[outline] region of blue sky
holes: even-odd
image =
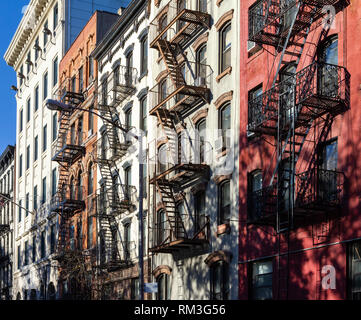
[[[15,92],[10,89],[11,85],[16,85],[16,76],[14,71],[11,67],[7,65],[3,58],[4,54],[21,19],[22,15],[22,8],[29,3],[29,0],[15,0],[11,1],[0,1],[0,28],[1,32],[0,45],[0,89],[1,103],[0,126],[0,155],[9,143],[15,145],[16,139],[16,107]]]

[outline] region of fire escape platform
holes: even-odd
[[[155,253],[171,253],[176,252],[182,250],[189,249],[195,246],[201,246],[208,243],[208,239],[179,239],[170,242],[153,247],[154,248],[149,248],[149,251]]]
[[[167,26],[156,36],[150,44],[150,48],[157,49],[157,44],[158,40],[162,38],[175,23],[180,22],[184,22],[185,25],[180,29],[172,39],[171,42],[180,44],[185,37],[189,40],[203,27],[210,28],[210,14],[187,9],[183,9],[183,10],[179,12]],[[157,19],[160,17],[156,17],[156,21]]]
[[[181,86],[168,95],[166,98],[150,110],[149,114],[155,116],[158,109],[163,108],[165,104],[178,95],[185,96],[176,101],[175,101],[174,105],[167,110],[182,113],[187,111],[194,106],[203,100],[205,103],[209,103],[210,89],[205,87],[186,85],[186,84]],[[158,85],[155,86],[158,87]]]
[[[72,164],[85,155],[85,147],[77,145],[67,144],[66,144],[52,157],[52,161],[62,162],[66,162]]]
[[[155,177],[150,180],[150,184],[154,184],[157,182],[162,184],[171,185],[183,185],[195,179],[203,177],[207,178],[209,177],[210,167],[205,164],[177,164],[163,172],[159,174]],[[174,176],[170,177],[166,177],[170,174],[175,172]]]

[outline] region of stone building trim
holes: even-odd
[[[152,271],[152,273],[155,278],[158,278],[160,275],[166,273],[164,274],[171,275],[172,271],[172,270],[169,266],[165,265],[161,265],[157,267]]]
[[[223,261],[229,264],[232,258],[232,254],[229,252],[224,251],[222,250],[218,250],[220,251],[216,251],[208,255],[208,257],[203,261],[210,267],[215,263],[219,261]]]
[[[207,32],[201,36],[193,43],[192,47],[195,51],[199,49],[203,44],[207,43],[209,35],[209,32]]]
[[[218,109],[227,102],[228,102],[232,101],[233,97],[233,91],[229,91],[229,92],[224,93],[220,96],[218,98],[214,103],[214,104],[217,110]]]
[[[200,121],[202,119],[206,118],[208,114],[208,108],[204,108],[206,109],[199,110],[192,118],[192,121],[194,125]]]
[[[217,32],[228,22],[232,20],[234,11],[234,9],[231,9],[220,17],[216,23],[215,26]]]
[[[229,175],[221,175],[215,176],[213,180],[214,180],[214,182],[218,185],[225,181],[233,179],[232,178],[232,174],[227,174]]]

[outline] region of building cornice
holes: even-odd
[[[15,68],[16,63],[23,50],[27,43],[29,38],[38,27],[40,22],[41,22],[44,14],[49,3],[55,0],[31,0],[25,13],[21,20],[17,29],[4,56],[4,58],[7,64]]]

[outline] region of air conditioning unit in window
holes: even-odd
[[[195,85],[200,87],[202,86],[206,86],[206,78],[204,77],[197,77],[195,83]]]

